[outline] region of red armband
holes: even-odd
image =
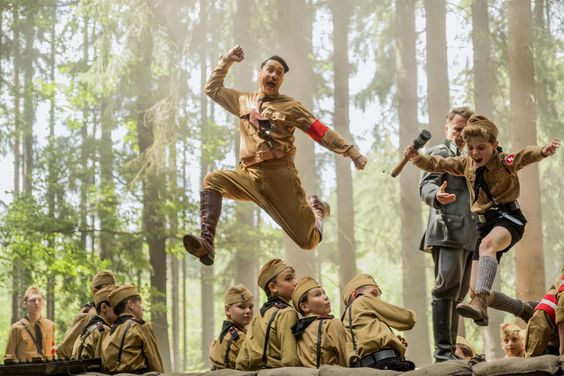
[[[320,141],[322,137],[326,134],[329,129],[327,126],[322,123],[317,119],[315,122],[313,122],[310,128],[307,133],[311,138],[318,142]]]

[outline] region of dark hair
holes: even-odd
[[[106,300],[104,301],[103,301],[99,303],[95,306],[96,312],[99,315],[101,312],[101,308],[102,304],[106,304],[109,308],[110,306],[110,305],[108,301]]]
[[[307,302],[308,298],[308,294],[309,290],[302,294],[298,301],[298,306],[294,308],[298,311],[298,312],[303,313],[300,307],[300,305]]]
[[[447,121],[451,121],[456,115],[460,115],[462,117],[467,120],[474,114],[474,112],[470,110],[470,108],[466,106],[462,106],[460,107],[453,107],[449,113],[447,115]]]
[[[267,61],[272,60],[274,60],[278,62],[282,65],[284,69],[284,73],[286,73],[289,71],[289,67],[286,62],[282,57],[275,55],[273,55],[262,62],[260,68],[262,69],[267,62]]]
[[[124,312],[126,304],[130,301],[134,302],[141,301],[141,296],[139,295],[135,295],[124,299],[114,307],[112,307],[115,314],[118,316]]]

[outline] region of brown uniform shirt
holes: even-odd
[[[304,367],[308,367],[317,368],[317,361],[318,343],[320,344],[319,349],[319,365],[339,365],[345,367],[349,366],[346,355],[346,347],[347,337],[345,329],[342,322],[338,319],[331,316],[323,317],[316,315],[312,315],[300,320],[298,326],[304,322],[307,326],[304,330],[296,329],[299,331],[296,335],[297,339],[297,350],[298,356]]]
[[[354,159],[361,154],[351,143],[346,142],[339,134],[329,129],[321,136],[319,129],[324,127],[303,105],[292,98],[284,95],[265,96],[260,111],[262,115],[269,119],[275,126],[270,135],[271,141],[271,147],[264,138],[259,137],[257,129],[249,122],[249,115],[252,109],[256,109],[257,100],[261,97],[259,93],[247,93],[224,87],[224,80],[231,65],[231,61],[222,56],[218,64],[214,69],[205,87],[206,94],[225,109],[236,116],[240,118],[240,158],[247,158],[271,150],[281,151],[292,155],[296,152],[294,132],[295,128],[299,128],[328,149],[336,153],[348,156]]]
[[[351,365],[356,361],[351,332],[351,322],[350,318],[352,313],[352,328],[359,358],[362,358],[375,352],[386,348],[396,350],[403,359],[406,348],[392,330],[392,328],[402,331],[411,329],[415,323],[415,312],[407,309],[401,308],[377,298],[370,296],[361,295],[352,302],[352,312],[348,313],[350,308],[346,309],[343,320],[347,335],[347,357]]]
[[[544,158],[541,153],[542,146],[529,146],[515,154],[500,153],[495,151],[490,160],[485,166],[486,170],[484,176],[485,182],[489,189],[491,194],[498,204],[506,204],[515,200],[519,197],[520,187],[517,172],[524,167],[535,162],[537,162]],[[444,158],[440,156],[421,155],[421,159],[414,163],[417,167],[430,172],[445,172],[453,175],[465,177],[470,195],[471,209],[472,212],[482,214],[494,205],[489,199],[483,189],[480,189],[478,198],[475,202],[474,183],[477,166],[473,159],[468,155],[454,157]]]
[[[257,370],[263,368],[263,364],[262,360],[265,343],[265,338],[267,326],[272,317],[276,312],[276,316],[272,322],[266,352],[267,357],[266,368],[291,367],[302,366],[297,354],[296,341],[291,328],[298,322],[298,314],[291,306],[287,305],[283,307],[274,305],[266,310],[263,314],[255,315],[249,325],[246,336],[237,358],[237,369],[246,370]]]
[[[236,360],[244,340],[246,331],[240,328],[233,322],[229,320],[225,320],[223,323],[222,330],[219,337],[213,341],[210,350],[210,359],[213,365],[214,369],[230,368],[235,369],[236,365]]]
[[[136,371],[141,370],[154,371],[162,373],[163,367],[161,358],[157,343],[151,324],[142,320],[135,320],[133,316],[128,314],[121,314],[112,327],[110,332],[103,341],[102,362],[107,371],[112,373]],[[119,360],[120,352],[121,347],[121,357]]]
[[[102,346],[104,338],[109,334],[111,328],[100,316],[96,316],[93,320],[90,321],[76,340],[73,348],[72,357],[78,359],[86,358],[88,359],[101,358],[102,354]]]
[[[53,355],[52,350],[53,350],[55,335],[55,324],[50,320],[41,316],[37,321],[32,322],[27,318],[22,318],[12,325],[5,355],[5,359],[30,360],[35,357],[40,357],[51,358]],[[42,354],[38,352],[34,339],[38,339],[35,327],[38,321],[43,340],[41,341],[42,349]]]
[[[56,354],[58,358],[71,358],[75,341],[80,335],[86,326],[96,315],[96,311],[94,307],[93,303],[84,306],[81,310],[75,317],[71,326],[66,331],[62,341],[57,347]]]

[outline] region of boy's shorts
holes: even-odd
[[[499,262],[503,254],[510,250],[523,236],[526,223],[526,219],[520,209],[516,209],[507,213],[523,222],[523,226],[518,225],[506,218],[500,218],[499,213],[491,210],[485,212],[485,217],[486,221],[483,223],[478,223],[478,237],[473,255],[473,260],[479,260],[479,248],[482,241],[492,230],[495,227],[502,227],[508,230],[511,235],[511,241],[508,247],[496,253],[497,262]]]

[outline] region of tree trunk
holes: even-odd
[[[443,139],[446,114],[449,110],[450,97],[449,90],[448,65],[446,31],[446,7],[445,0],[425,0],[426,18],[426,30],[427,42],[426,46],[427,56],[427,87],[428,101],[429,129],[434,138],[435,145]]]
[[[493,116],[493,89],[494,81],[493,69],[490,52],[491,46],[489,27],[489,22],[488,5],[487,0],[472,0],[472,22],[473,28],[472,32],[473,50],[474,95],[475,111],[480,114],[491,117]],[[499,345],[499,333],[498,329],[503,320],[503,313],[496,310],[488,310],[490,324],[485,328],[481,332],[483,336],[484,350],[487,359],[496,359],[501,358],[503,354]],[[494,281],[493,289],[500,289],[499,274]],[[472,320],[462,319],[461,322],[468,322],[473,325]]]
[[[171,282],[172,304],[172,371],[179,372],[181,366],[179,344],[180,325],[179,316],[179,261],[178,256],[174,253],[169,254],[172,280]],[[176,167],[177,163],[177,152],[176,145],[173,141],[169,148],[169,165],[168,167],[170,176],[169,193],[171,202],[176,209],[180,207],[178,200],[179,192],[177,182],[177,172]],[[169,247],[174,250],[178,247],[178,243],[175,237],[178,232],[178,218],[176,212],[170,214],[170,232],[172,235],[169,243]]]
[[[301,102],[309,109],[313,108],[314,83],[313,62],[311,58],[313,54],[312,40],[313,7],[310,1],[302,0],[292,0],[284,2],[277,2],[278,12],[277,25],[280,44],[280,50],[291,68],[289,74],[285,77],[284,88],[285,93]],[[299,177],[307,194],[319,194],[315,166],[314,142],[303,132],[296,130],[295,134],[296,142],[296,152],[295,165],[299,173]],[[288,235],[284,234],[283,241],[286,261],[295,268],[298,277],[309,275],[315,278],[316,274],[316,251],[307,251],[300,248]]]
[[[22,63],[24,74],[24,84],[23,125],[24,147],[23,176],[23,190],[25,194],[32,195],[32,184],[34,163],[33,158],[33,125],[35,118],[34,87],[34,68],[33,64],[35,60],[33,47],[35,36],[35,4],[29,4],[26,10],[26,20],[23,26],[23,32],[25,43],[24,54]]]
[[[80,150],[81,154],[80,159],[81,168],[80,179],[80,194],[79,215],[80,237],[80,246],[82,249],[86,249],[88,232],[88,193],[90,181],[89,177],[90,175],[88,164],[90,157],[90,147],[91,143],[88,134],[88,111],[85,105],[82,111],[82,126],[80,130],[81,140],[81,146]],[[84,18],[82,27],[83,35],[83,58],[84,62],[87,62],[89,58],[89,54],[88,50],[89,46],[89,35],[88,28],[89,22],[88,18]]]
[[[425,285],[425,262],[423,253],[418,251],[419,242],[422,233],[421,212],[421,202],[416,188],[419,183],[419,171],[409,165],[400,176],[400,212],[402,233],[401,248],[402,248],[403,302],[405,306],[415,310],[419,322],[425,325],[416,325],[413,330],[406,333],[410,345],[407,350],[410,358],[419,366],[431,363]],[[416,40],[415,25],[415,0],[402,0],[396,2],[396,18],[395,22],[396,34],[397,95],[399,126],[399,143],[402,147],[412,142],[419,132],[417,116],[417,69],[415,44]]]
[[[13,21],[13,38],[12,47],[13,69],[14,105],[14,175],[13,184],[14,194],[17,198],[20,192],[20,167],[21,169],[20,152],[21,122],[20,117],[20,79],[19,75],[20,61],[20,56],[19,17],[19,7],[15,3],[12,9]],[[20,287],[19,274],[19,260],[14,257],[12,269],[12,313],[11,322],[13,323],[19,319],[19,291]]]
[[[55,89],[54,87],[49,99],[50,104],[49,115],[49,125],[48,180],[47,194],[48,212],[48,216],[53,223],[56,223],[55,214],[55,173],[56,163],[54,155],[55,151]],[[49,69],[50,81],[54,86],[55,82],[56,50],[56,30],[57,4],[53,3],[52,23],[50,32],[51,36],[50,47],[50,54]],[[53,272],[48,271],[47,282],[47,318],[55,322],[55,277]],[[54,252],[54,240],[49,236],[48,244],[48,248]]]
[[[241,202],[239,201],[235,203],[235,218],[241,230],[240,234],[236,239],[236,245],[234,261],[234,276],[235,283],[241,283],[251,290],[258,303],[259,292],[257,286],[257,273],[259,269],[258,261],[260,256],[256,250],[261,249],[253,237],[246,235],[257,230],[254,221],[256,211],[259,210],[255,204],[250,202]],[[252,0],[240,0],[235,3],[235,12],[234,17],[239,22],[234,22],[233,29],[234,39],[240,44],[244,46],[250,46],[257,42],[249,27],[251,21],[252,7],[253,3]],[[252,84],[253,76],[253,62],[257,60],[252,49],[245,49],[246,57],[245,62],[237,67],[238,71],[235,77],[235,87],[241,90],[253,90]],[[240,134],[237,130],[234,134],[234,145],[235,161],[239,161],[239,152]],[[240,124],[236,124],[237,129]]]
[[[200,264],[201,301],[202,315],[202,330],[201,345],[202,363],[207,367],[212,366],[209,357],[209,349],[214,337],[214,324],[215,320],[214,313],[214,266],[207,267]],[[204,146],[210,141],[205,130],[206,125],[208,122],[208,99],[203,89],[207,80],[207,50],[203,47],[200,52],[200,81],[201,85],[200,106],[201,142],[201,172],[200,181],[203,182],[203,178],[210,170],[210,157],[206,151]],[[209,4],[206,0],[200,0],[200,18],[202,33],[205,36],[207,32],[208,16],[207,8]]]
[[[98,145],[100,158],[100,201],[98,204],[98,213],[100,224],[100,259],[113,261],[116,248],[116,240],[112,232],[118,227],[117,214],[117,198],[115,194],[115,186],[113,178],[113,163],[114,157],[113,150],[112,135],[114,112],[111,99],[109,94],[103,92],[100,104],[101,141]],[[104,70],[107,70],[110,50],[109,30],[102,30],[102,52]]]
[[[533,57],[533,32],[531,6],[530,0],[508,0],[507,5],[508,33],[508,50],[510,94],[510,122],[513,127],[512,148],[518,150],[528,145],[533,145],[537,143],[536,127],[536,98]],[[536,299],[544,294],[545,289],[542,223],[540,208],[540,194],[538,165],[534,164],[522,170],[519,174],[521,182],[521,204],[525,215],[528,221],[527,228],[521,241],[517,245],[514,253],[515,257],[516,291],[519,298],[527,300]]]
[[[472,25],[473,59],[474,63],[473,67],[474,79],[474,92],[475,112],[489,117],[493,117],[492,95],[494,78],[490,50],[490,38],[489,25],[488,4],[487,0],[472,0]]]
[[[335,0],[330,3],[333,16],[333,36],[334,50],[333,54],[334,74],[334,128],[347,140],[352,140],[349,130],[349,82],[348,36],[349,30],[350,10],[354,4],[350,2]],[[339,261],[339,285],[342,293],[346,284],[356,275],[356,245],[354,233],[354,206],[352,182],[351,162],[349,158],[344,158],[340,156],[335,156],[336,165],[337,217]]]
[[[152,311],[152,321],[164,366],[165,372],[169,372],[171,368],[168,334],[166,277],[166,252],[165,241],[166,237],[164,225],[167,221],[159,207],[164,188],[163,184],[166,180],[164,174],[156,168],[149,168],[143,178],[143,209],[142,214],[143,230],[149,249],[149,259],[151,267],[151,307],[155,307]],[[141,155],[154,143],[154,125],[152,117],[147,115],[154,102],[151,88],[152,76],[151,70],[153,43],[152,36],[148,25],[142,25],[139,42],[140,43],[139,60],[136,70],[136,83],[137,101],[136,105],[138,113],[137,120],[137,128],[139,151]]]

